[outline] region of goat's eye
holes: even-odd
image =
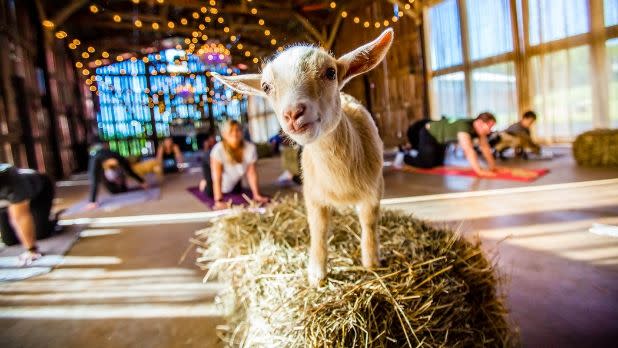
[[[335,68],[331,67],[327,69],[325,73],[325,77],[330,80],[335,80],[336,78],[336,72]]]
[[[264,93],[269,94],[271,90],[271,86],[267,83],[262,83],[262,91],[263,89]]]

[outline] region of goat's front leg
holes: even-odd
[[[379,212],[379,203],[376,204],[372,202],[362,202],[357,207],[358,214],[362,231],[361,238],[361,243],[362,263],[364,267],[371,268],[377,267],[380,264],[378,224]]]
[[[326,278],[327,270],[327,245],[329,214],[328,208],[306,199],[307,214],[310,233],[310,245],[308,267],[308,275],[309,281],[312,286],[319,286],[321,281]]]

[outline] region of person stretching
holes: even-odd
[[[412,151],[403,155],[403,162],[411,166],[422,168],[431,168],[443,165],[445,160],[445,151],[448,144],[457,142],[463,150],[466,158],[475,172],[481,176],[494,176],[495,162],[487,138],[496,122],[494,115],[487,112],[479,114],[475,119],[453,119],[443,118],[438,121],[421,120],[411,125],[407,132]],[[473,142],[473,138],[478,138],[479,146],[488,166],[488,169],[482,169]]]
[[[223,194],[230,193],[238,193],[242,192],[242,177],[246,175],[250,187],[253,195],[253,200],[259,203],[264,203],[268,202],[268,198],[261,195],[258,186],[258,175],[256,166],[257,156],[257,150],[255,145],[248,141],[243,140],[242,130],[240,124],[234,120],[229,120],[224,123],[221,131],[222,141],[216,144],[210,152],[210,165],[204,164],[203,167],[205,179],[205,183],[200,185],[206,195],[214,198],[215,202],[214,209],[225,209],[227,206],[223,200]]]
[[[7,246],[19,243],[27,250],[18,257],[20,265],[28,265],[42,256],[37,247],[37,239],[42,239],[48,237],[54,233],[56,224],[56,219],[50,219],[50,214],[54,197],[54,186],[49,176],[27,169],[20,169],[3,162],[0,166],[0,233],[3,241]]]
[[[98,206],[97,201],[98,185],[101,181],[110,193],[114,194],[127,192],[128,190],[126,183],[126,175],[128,175],[141,184],[142,188],[147,189],[148,185],[143,178],[134,172],[128,160],[117,153],[110,150],[101,145],[96,145],[91,148],[88,169],[88,176],[90,183],[90,188],[88,209],[92,209]]]
[[[184,159],[181,151],[178,145],[174,143],[172,137],[166,137],[163,141],[163,143],[159,146],[156,157],[157,160],[160,164],[165,174],[171,173],[178,172],[180,169],[179,165],[183,163]]]

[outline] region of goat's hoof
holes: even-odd
[[[381,266],[381,262],[379,258],[380,257],[374,256],[370,257],[363,257],[362,260],[362,265],[366,268],[370,269],[377,268]]]
[[[326,275],[326,271],[325,267],[313,266],[310,265],[308,269],[308,274],[309,284],[313,287],[320,287],[323,282],[325,281]]]

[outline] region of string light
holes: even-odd
[[[87,50],[89,53],[93,53],[95,52],[95,48],[91,46],[90,45],[87,49]]]
[[[99,10],[97,6],[95,5],[91,5],[89,8],[91,12],[95,14],[99,12]]]
[[[152,24],[152,28],[155,30],[158,30],[159,28],[159,24],[157,22],[153,22]]]
[[[386,27],[390,26],[392,21],[393,24],[399,21],[399,18],[403,17],[404,13],[402,11],[398,11],[395,15],[389,18],[382,20],[378,20],[373,23],[374,28],[379,28],[383,26]],[[367,28],[371,27],[371,22],[366,20],[367,21],[363,21],[357,16],[353,16],[353,23],[357,24],[361,24],[362,21],[362,27]],[[348,18],[349,14],[346,10],[342,10],[339,15],[343,18]],[[329,5],[331,9],[335,9],[337,7],[337,3],[333,0]],[[407,10],[410,9],[410,4],[405,4],[404,8]],[[408,0],[409,3],[413,3],[415,0]]]
[[[55,26],[55,25],[52,21],[48,20],[43,20],[42,23],[43,27],[49,30],[49,29],[53,29]]]
[[[168,21],[168,28],[173,29],[175,26],[174,22],[170,21]]]
[[[118,23],[121,22],[122,19],[120,15],[116,14],[114,15],[113,16],[113,20]]]
[[[186,18],[181,18],[180,23],[183,25],[187,25],[188,21]]]
[[[63,31],[59,31],[55,33],[56,38],[61,39],[63,39],[67,37],[67,33]]]

